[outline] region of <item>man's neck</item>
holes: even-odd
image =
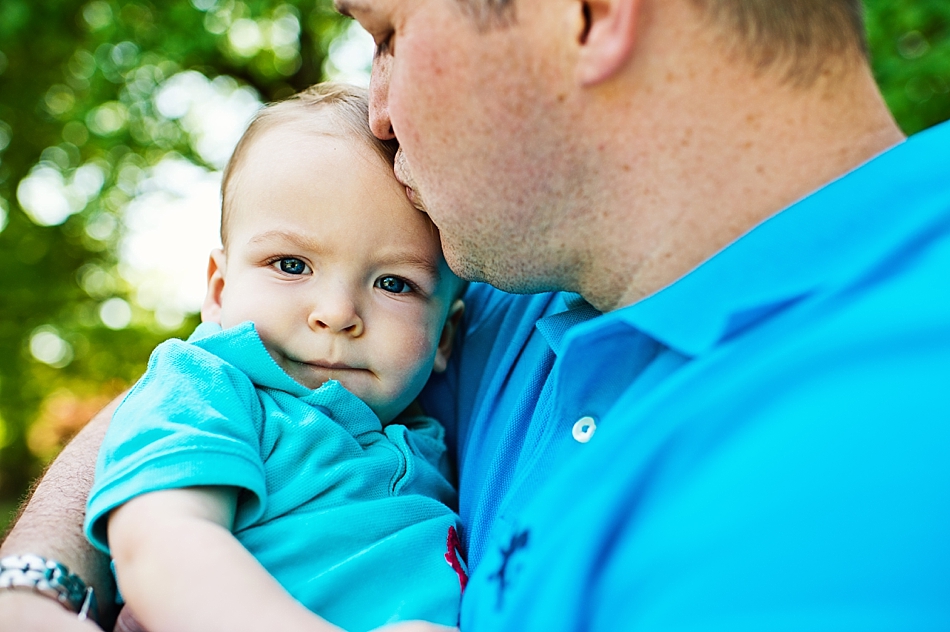
[[[889,148],[904,138],[886,107],[865,64],[856,61],[854,66],[821,76],[812,86],[794,86],[776,77],[760,76],[743,64],[730,63],[692,68],[682,59],[677,73],[669,73],[660,98],[645,97],[636,117],[629,116],[630,103],[625,104],[627,115],[613,119],[627,123],[605,134],[603,145],[614,152],[598,176],[601,194],[599,204],[608,211],[592,220],[586,231],[590,247],[584,268],[577,280],[582,296],[604,312],[634,303],[676,281],[762,221]]]

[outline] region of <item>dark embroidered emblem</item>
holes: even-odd
[[[503,608],[504,593],[509,586],[511,578],[509,574],[511,560],[518,551],[527,547],[529,538],[529,531],[526,530],[519,533],[513,534],[507,547],[499,550],[502,558],[501,564],[497,571],[488,577],[489,580],[498,580],[498,597],[496,607],[497,611]]]
[[[468,581],[467,575],[461,561],[461,543],[457,532],[454,526],[448,529],[447,544],[446,542],[447,550],[444,556],[445,560],[456,573],[460,584],[460,592],[464,592]]]

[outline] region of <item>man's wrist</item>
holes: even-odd
[[[0,558],[0,592],[31,592],[57,602],[63,608],[74,613],[81,620],[90,619],[97,620],[98,614],[94,591],[78,576],[70,572],[66,566],[58,561],[30,554],[12,555]]]

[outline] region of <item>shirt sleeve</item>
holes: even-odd
[[[198,486],[230,486],[243,490],[239,522],[252,522],[261,516],[266,500],[266,488],[260,444],[263,428],[263,410],[255,388],[243,372],[214,355],[191,344],[170,339],[152,353],[146,373],[116,410],[99,453],[94,486],[88,503],[85,527],[86,535],[97,548],[108,553],[107,518],[110,511],[139,495],[159,490]]]

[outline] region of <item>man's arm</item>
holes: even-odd
[[[115,588],[107,557],[92,547],[83,533],[83,522],[88,494],[93,482],[97,454],[113,412],[121,400],[120,396],[93,418],[66,448],[48,469],[10,532],[0,547],[0,557],[31,553],[61,562],[95,590],[104,629],[111,629],[115,614],[114,602]],[[0,621],[4,621],[4,629],[28,631],[59,630],[89,631],[97,629],[91,623],[79,621],[75,615],[49,598],[21,590],[0,590]]]

